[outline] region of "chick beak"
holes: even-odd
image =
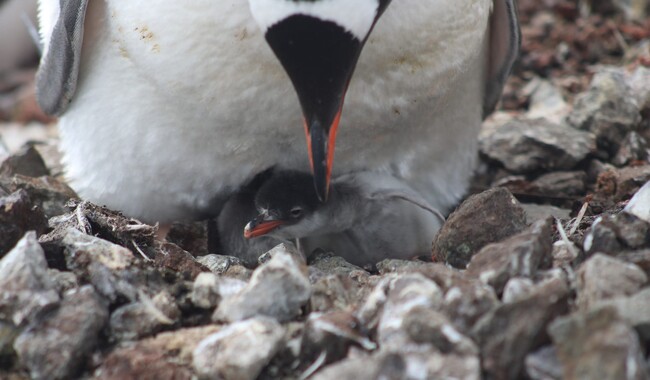
[[[278,227],[284,224],[284,221],[276,219],[268,215],[260,214],[256,218],[252,220],[245,226],[244,231],[244,238],[249,239],[265,235],[272,231]]]

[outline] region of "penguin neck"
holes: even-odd
[[[349,229],[359,222],[359,220],[364,214],[365,208],[361,191],[350,183],[344,182],[334,183],[331,184],[328,201],[321,206],[316,213],[323,215],[323,220],[329,221],[322,228],[322,233],[338,233]]]

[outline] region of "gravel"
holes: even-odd
[[[480,165],[468,196],[449,217],[433,241],[431,256],[404,260],[386,259],[371,267],[354,266],[332,252],[317,252],[308,262],[288,243],[266,253],[254,269],[236,258],[220,255],[210,243],[210,225],[204,222],[175,223],[165,240],[156,239],[157,229],[109,209],[79,200],[61,175],[61,164],[49,129],[36,125],[23,128],[39,140],[17,145],[1,123],[0,140],[0,379],[214,379],[377,379],[636,379],[649,379],[650,315],[650,90],[650,17],[623,1],[591,1],[579,2],[518,0],[524,38],[523,54],[505,91],[503,109],[487,121],[480,137]],[[12,123],[12,137],[22,131]]]

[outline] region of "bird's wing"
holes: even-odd
[[[483,107],[484,117],[491,113],[494,109],[500,97],[506,80],[517,57],[521,43],[521,36],[517,12],[516,0],[494,0],[492,13],[489,25],[488,71],[487,72],[486,90]]]
[[[79,68],[84,31],[84,24],[88,0],[60,0],[59,16],[52,30],[49,41],[42,57],[36,80],[37,96],[38,103],[44,112],[53,115],[59,115],[64,112],[75,93]]]

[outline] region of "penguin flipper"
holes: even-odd
[[[88,0],[60,0],[60,12],[41,61],[36,78],[36,89],[37,101],[44,112],[51,115],[60,115],[65,111],[76,91],[84,32],[84,25]]]
[[[492,13],[489,22],[489,45],[487,53],[487,60],[486,85],[483,106],[483,116],[485,117],[491,113],[495,108],[500,97],[506,80],[518,55],[521,43],[521,33],[518,20],[516,0],[494,0]]]

